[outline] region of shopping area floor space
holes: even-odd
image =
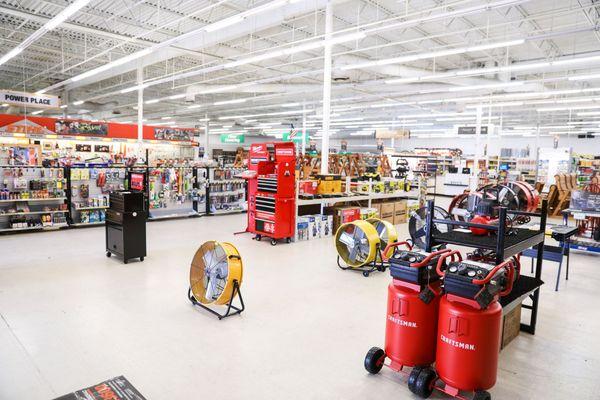
[[[122,374],[149,400],[173,400],[206,397],[213,399],[413,399],[402,378],[388,370],[370,377],[362,366],[365,353],[373,345],[383,345],[388,274],[375,273],[370,277],[337,269],[333,241],[325,239],[273,246],[266,241],[254,242],[249,233],[235,236],[231,233],[245,228],[245,214],[148,223],[148,256],[144,262],[133,261],[126,265],[104,254],[104,231],[102,227],[0,237],[0,400],[47,400]],[[562,282],[559,293],[553,290],[557,264],[545,263],[537,335],[522,334],[501,353],[498,382],[491,392],[495,399],[597,399],[600,392],[600,317],[600,277],[599,258],[573,252],[570,281]],[[192,306],[187,299],[189,264],[196,249],[206,240],[232,241],[238,248],[245,262],[243,293],[247,308],[243,314],[221,321]],[[406,225],[402,225],[402,237],[407,237]]]

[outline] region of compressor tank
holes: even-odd
[[[447,295],[440,300],[437,345],[436,369],[439,376],[445,383],[455,388],[467,391],[486,390],[494,386],[496,381],[501,335],[502,308],[496,300],[485,309],[478,309],[461,301],[449,300]]]
[[[419,298],[419,286],[394,279],[388,287],[388,299],[385,344],[385,353],[392,362],[392,368],[399,366],[427,366],[433,364],[436,354],[437,320],[440,300],[440,295],[435,295],[428,305]],[[439,291],[439,281],[437,285]]]

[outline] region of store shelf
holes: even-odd
[[[93,222],[83,223],[84,222],[70,224],[70,226],[74,227],[78,227],[93,226],[104,225],[105,223],[105,221],[95,221],[97,222]]]
[[[96,207],[74,207],[74,210],[79,211],[100,210],[103,209],[107,209],[110,207],[106,206],[98,206]]]
[[[210,211],[210,215],[219,215],[234,214],[244,212],[246,211],[242,209],[236,209],[234,210],[218,210],[211,212]]]
[[[17,228],[8,228],[0,229],[0,233],[3,232],[16,232],[23,231],[44,230],[56,230],[68,226],[68,224],[64,223],[66,224],[57,224],[50,226],[37,226],[33,227]]]
[[[324,198],[310,199],[298,199],[297,202],[298,206],[307,205],[324,204],[328,204],[332,203],[341,202],[358,201],[369,200],[370,196],[368,195],[355,195],[351,196],[331,197]]]
[[[26,212],[6,213],[0,213],[0,217],[11,216],[35,215],[50,214],[70,213],[69,212],[68,210],[67,210],[56,210],[52,211],[32,211]]]
[[[41,199],[37,198],[27,199],[18,199],[0,200],[0,203],[5,203],[26,202],[39,202],[58,201],[62,201],[66,200],[66,197],[59,197],[57,198],[45,198]]]

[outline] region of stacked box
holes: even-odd
[[[350,206],[341,206],[337,207],[334,207],[333,224],[334,231],[336,231],[342,224],[354,221],[360,219],[360,207]]]
[[[406,200],[402,200],[400,201],[396,201],[394,204],[394,225],[402,224],[407,222],[407,204]]]
[[[369,208],[364,207],[360,209],[360,219],[365,220],[373,218],[377,218],[379,214],[377,208],[373,207]]]
[[[384,202],[386,203],[381,203],[380,214],[380,219],[389,222],[393,224],[394,222],[394,208],[395,204],[392,202]]]

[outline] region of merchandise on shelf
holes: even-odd
[[[208,184],[210,213],[225,213],[230,212],[243,211],[245,199],[245,180],[237,177],[245,170],[239,168],[227,167],[225,168],[218,168],[210,169],[210,176]]]
[[[195,186],[196,177],[193,168],[189,167],[169,167],[165,168],[148,168],[149,185],[148,192],[150,213],[151,217],[163,216],[167,214],[170,216],[188,214],[194,213],[193,203],[198,196]]]
[[[314,214],[314,215],[297,216],[297,240],[301,241],[319,238],[331,237],[333,232],[333,215]]]

